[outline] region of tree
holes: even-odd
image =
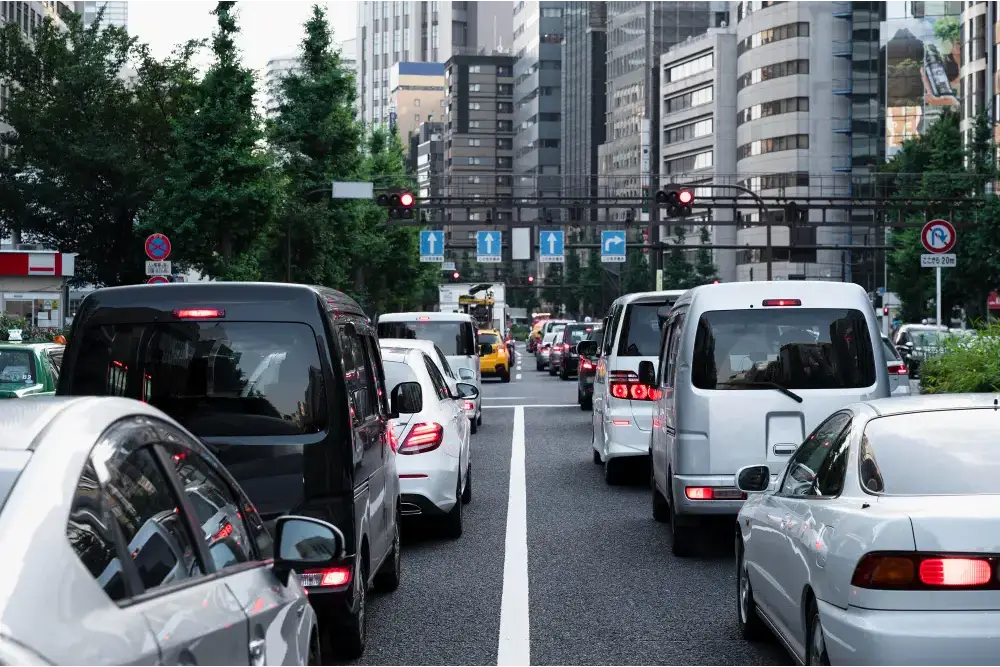
[[[684,250],[678,247],[685,244],[686,234],[684,226],[678,225],[674,229],[675,233],[673,244],[665,258],[663,269],[663,285],[665,289],[688,289],[700,284],[699,278],[694,268],[687,259]]]
[[[649,265],[645,256],[639,248],[627,249],[626,263],[621,276],[621,288],[623,294],[652,290]]]
[[[13,152],[0,167],[0,225],[2,232],[49,244],[64,252],[77,253],[76,281],[110,286],[144,280],[142,238],[138,223],[154,194],[174,144],[171,120],[186,115],[193,107],[197,73],[190,61],[199,44],[193,41],[178,48],[171,57],[161,61],[119,27],[85,27],[79,14],[66,15],[66,30],[60,30],[47,17],[30,40],[23,37],[17,24],[10,22],[0,32],[0,78],[10,85],[10,100],[0,116],[13,130],[1,139]],[[128,66],[135,71],[130,82],[120,75]],[[173,257],[183,259],[182,251]]]
[[[563,294],[568,314],[575,315],[580,309],[582,300],[588,289],[582,285],[583,279],[583,274],[580,255],[576,249],[567,249],[564,270],[564,282],[565,288]],[[574,234],[572,243],[580,243],[579,234]]]
[[[218,27],[212,41],[213,63],[199,86],[195,112],[178,117],[174,122],[175,153],[169,158],[162,185],[151,210],[150,228],[169,230],[174,244],[193,265],[207,275],[224,280],[258,279],[259,275],[258,259],[282,203],[284,182],[281,172],[275,167],[272,155],[260,147],[263,141],[262,123],[254,103],[255,81],[253,71],[242,65],[235,43],[238,27],[233,2],[219,2],[213,13],[217,18]]]
[[[701,246],[697,249],[694,269],[697,276],[698,284],[707,284],[711,283],[717,279],[717,269],[713,262],[711,246],[711,236],[707,226],[702,226],[700,233],[700,240]]]
[[[276,116],[267,126],[268,141],[279,157],[282,172],[287,180],[288,198],[267,240],[261,263],[263,277],[270,279],[342,287],[354,281],[349,254],[342,250],[351,246],[355,230],[355,208],[352,202],[331,199],[329,193],[332,181],[354,181],[362,164],[362,131],[353,114],[355,91],[353,75],[344,68],[339,52],[334,48],[325,10],[314,4],[311,16],[305,24],[305,36],[299,52],[301,70],[284,77],[275,89],[279,102]]]
[[[583,294],[582,299],[584,314],[603,316],[605,304],[611,302],[605,300],[604,267],[600,257],[600,251],[593,247],[588,254],[587,262],[582,273]]]

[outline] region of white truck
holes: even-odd
[[[502,339],[506,339],[509,328],[508,321],[508,314],[505,299],[505,286],[500,283],[455,283],[439,286],[439,312],[463,312],[474,316],[481,329],[496,329],[500,334]]]

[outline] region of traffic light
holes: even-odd
[[[888,316],[889,314],[889,307],[884,305],[882,311],[884,316]]]
[[[456,282],[460,279],[460,272],[456,271],[452,273],[452,280]]]
[[[534,277],[533,275],[529,275],[527,279],[528,284],[530,285],[534,283]]]
[[[694,200],[694,194],[691,189],[675,184],[670,184],[665,188],[658,191],[655,196],[657,204],[666,206],[668,217],[686,217],[692,215],[692,207]]]
[[[394,190],[379,194],[376,201],[379,206],[387,207],[389,210],[389,215],[390,219],[413,219],[414,215],[415,197],[409,190]]]

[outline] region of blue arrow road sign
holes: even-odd
[[[502,259],[502,235],[500,231],[477,231],[477,261],[481,263],[499,263]]]
[[[604,230],[601,234],[601,261],[611,263],[624,263],[626,260],[626,235],[624,230]]]
[[[564,262],[564,232],[544,230],[540,232],[539,262],[561,263]]]
[[[420,232],[420,258],[421,262],[434,262],[439,263],[444,261],[444,249],[445,243],[444,232],[440,230],[425,230]]]

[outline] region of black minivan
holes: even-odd
[[[99,289],[85,298],[75,318],[57,389],[59,395],[123,396],[147,402],[165,411],[208,445],[242,486],[269,527],[282,514],[306,515],[327,521],[341,529],[347,541],[345,561],[339,568],[299,573],[320,622],[323,655],[356,658],[363,652],[367,633],[367,592],[370,586],[393,591],[400,581],[399,488],[391,426],[391,406],[400,407],[395,393],[387,390],[375,329],[356,301],[332,289],[291,284],[211,282],[129,286]],[[400,400],[415,400],[411,392]]]

